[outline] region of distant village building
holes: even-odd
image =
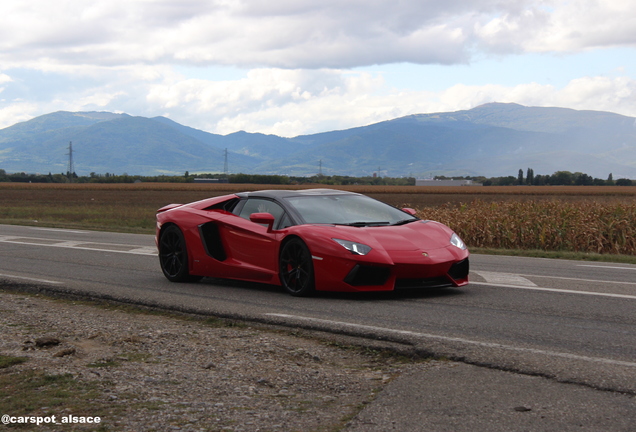
[[[475,182],[472,180],[446,180],[424,179],[416,179],[416,186],[483,186],[483,184]]]
[[[217,179],[199,178],[194,178],[193,181],[195,183],[228,183],[228,179]]]

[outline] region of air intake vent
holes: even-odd
[[[223,261],[227,258],[220,235],[218,227],[215,223],[210,222],[199,226],[200,234],[207,254],[219,261]]]
[[[456,280],[467,279],[469,272],[469,262],[468,258],[463,260],[452,265],[448,273],[450,277]]]
[[[353,286],[381,286],[385,284],[390,275],[390,269],[385,267],[369,266],[361,265],[357,264],[350,272],[347,276],[344,281]]]
[[[401,279],[396,279],[395,290],[412,289],[439,288],[452,287],[453,283],[446,277],[436,277],[437,278]]]

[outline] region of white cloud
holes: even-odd
[[[492,102],[506,102],[517,103],[528,106],[559,107],[566,107],[579,110],[589,110],[617,112],[624,115],[636,117],[636,80],[625,77],[614,78],[598,77],[587,77],[572,80],[564,88],[556,88],[550,85],[543,85],[535,83],[524,84],[511,87],[496,85],[472,86],[456,85],[438,94],[438,99],[442,110],[468,109],[481,104]]]
[[[534,83],[506,86],[494,84],[476,86],[456,85],[439,92],[421,91],[405,91],[387,87],[381,74],[359,73],[331,70],[310,71],[302,70],[261,69],[251,71],[246,78],[234,81],[212,82],[201,80],[188,80],[153,85],[148,94],[148,101],[179,122],[216,133],[225,134],[241,130],[289,136],[355,127],[411,114],[468,109],[487,102],[513,102],[531,106],[561,106],[570,108],[614,111],[636,117],[636,80],[625,77],[613,78],[596,77],[575,79],[563,88]]]
[[[479,22],[475,24],[476,34],[482,48],[488,50],[507,52],[574,52],[596,48],[621,46],[636,47],[636,2],[629,0],[588,0],[584,1],[548,0],[544,2],[533,2],[534,4],[514,14],[503,13],[496,16],[486,23]]]
[[[87,64],[115,65],[176,63],[209,65],[218,64],[246,67],[321,68],[340,68],[398,62],[454,64],[468,62],[478,49],[488,52],[547,52],[585,49],[599,46],[634,45],[636,41],[636,3],[630,0],[576,1],[554,0],[525,0],[504,3],[498,0],[450,1],[424,0],[316,0],[272,1],[256,0],[229,1],[197,0],[175,2],[168,0],[26,0],[18,2],[3,2],[0,8],[0,62],[5,67],[35,67],[43,63],[76,65]]]
[[[535,105],[607,110],[636,116],[636,89],[630,62],[607,66],[625,69],[603,77],[603,72],[576,72],[565,85],[524,75],[524,82],[505,80],[493,69],[487,80],[470,86],[445,84],[448,88],[437,91],[390,87],[381,73],[347,71],[354,66],[406,63],[471,65],[486,57],[506,58],[508,53],[562,53],[564,57],[573,52],[595,50],[609,46],[636,47],[636,2],[629,0],[471,0],[183,0],[26,0],[0,2],[0,127],[54,111],[106,110],[146,116],[166,115],[183,124],[221,134],[242,130],[288,136],[352,127],[415,113],[468,109],[485,102],[499,101]],[[214,65],[232,65],[240,70],[240,77],[215,79]],[[180,66],[200,67],[201,74],[179,74]]]
[[[496,84],[472,85],[454,85],[439,91],[417,91],[389,87],[380,72],[375,73],[328,69],[311,70],[257,69],[249,71],[243,77],[219,81],[204,79],[188,79],[169,68],[148,66],[121,68],[81,68],[69,81],[68,87],[56,87],[39,100],[19,98],[0,100],[0,128],[57,110],[80,111],[110,111],[150,117],[164,115],[182,124],[215,133],[226,134],[241,130],[289,136],[355,127],[412,114],[469,109],[487,102],[513,102],[531,106],[559,106],[577,109],[608,110],[636,117],[636,80],[625,76],[610,78],[601,76],[576,78],[561,87],[531,82],[512,86]],[[0,78],[8,87],[2,96],[9,96],[14,79],[0,73]],[[72,88],[80,81],[88,84]]]
[[[181,80],[152,85],[147,96],[148,103],[172,114],[175,120],[191,124],[199,118],[207,118],[207,123],[197,125],[209,131],[224,134],[244,130],[289,136],[310,131],[314,132],[326,130],[327,125],[338,127],[338,119],[342,119],[344,127],[350,127],[353,119],[362,121],[369,116],[355,111],[363,108],[354,103],[383,88],[383,78],[366,73],[353,74],[335,70],[306,70],[256,69],[249,72],[245,78],[232,81],[208,81],[199,79]]]
[[[573,80],[559,93],[561,97],[558,102],[565,104],[565,106],[581,109],[586,109],[604,111],[613,111],[636,117],[636,81],[627,77],[621,77],[612,79],[605,77],[586,77]]]
[[[4,83],[11,82],[12,80],[8,75],[0,73],[0,85]],[[4,87],[0,87],[0,92],[1,94],[4,90]]]
[[[22,101],[17,101],[5,106],[0,105],[0,129],[3,128],[8,127],[17,123],[30,120],[35,116],[40,114],[38,105]]]

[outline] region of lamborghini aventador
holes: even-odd
[[[468,283],[469,253],[465,244],[449,227],[437,222],[418,218],[412,208],[399,209],[361,194],[329,189],[310,189],[306,190],[274,190],[239,193],[211,198],[188,204],[172,204],[158,209],[156,238],[161,268],[166,278],[174,282],[197,281],[204,277],[225,278],[281,285],[293,296],[306,296],[315,291],[382,291],[464,286]]]

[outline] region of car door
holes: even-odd
[[[273,201],[260,198],[249,198],[242,206],[238,207],[238,217],[226,221],[224,228],[224,234],[228,250],[229,264],[235,266],[236,277],[265,281],[273,280],[278,274],[278,255],[279,241],[284,234],[276,231],[280,224],[286,217],[284,209]],[[274,231],[268,231],[268,227],[250,221],[249,216],[254,213],[270,213],[275,217]]]

